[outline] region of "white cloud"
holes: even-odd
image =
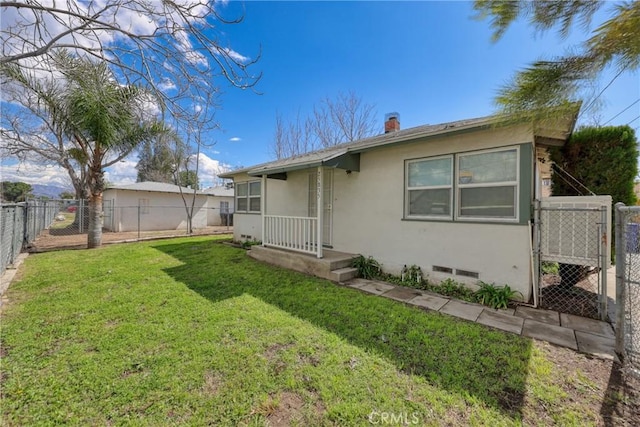
[[[109,184],[116,185],[125,185],[135,183],[137,178],[137,171],[135,168],[138,162],[138,155],[130,155],[130,156],[111,166],[105,170],[105,178]]]
[[[240,142],[242,139],[239,137],[233,137],[228,140],[231,142]]]
[[[44,166],[29,162],[17,163],[11,164],[3,163],[0,167],[0,176],[3,181],[24,182],[30,184],[53,185],[68,188],[73,188],[70,179],[66,170],[58,166]]]
[[[30,184],[51,185],[59,186],[72,189],[73,187],[67,171],[63,168],[58,166],[43,166],[36,163],[27,161],[18,163],[16,162],[11,164],[7,161],[0,166],[0,179],[7,181],[18,181]],[[138,161],[137,156],[133,156],[110,167],[105,170],[105,178],[109,184],[118,185],[124,185],[136,182],[137,174],[135,167]]]
[[[225,55],[239,63],[245,63],[247,62],[251,59],[229,48],[219,48],[218,51],[223,55]]]
[[[203,153],[200,153],[199,158],[199,179],[203,188],[214,186],[220,184],[220,180],[217,175],[231,170],[231,166],[227,164],[222,163],[218,160],[213,159]],[[191,160],[195,160],[195,157]]]
[[[158,84],[158,88],[164,92],[175,89],[176,87],[175,83],[170,80],[171,79],[165,78]]]

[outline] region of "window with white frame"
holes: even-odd
[[[259,213],[261,206],[261,181],[249,181],[251,182],[238,183],[235,185],[236,199],[236,212]]]
[[[518,213],[519,163],[519,150],[516,146],[505,149],[480,151],[405,161],[405,217],[409,219],[472,220],[516,220]]]
[[[451,219],[452,215],[452,197],[453,155],[435,158],[407,161],[406,166],[406,179],[405,210],[407,218],[428,218]]]
[[[496,150],[458,155],[458,181],[457,214],[460,219],[480,219],[484,218],[493,219],[517,219],[518,183],[518,148],[513,148],[506,150]]]

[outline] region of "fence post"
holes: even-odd
[[[608,294],[607,283],[607,266],[610,262],[607,258],[609,254],[607,247],[611,244],[610,239],[610,230],[607,230],[608,219],[607,216],[607,206],[601,206],[600,209],[601,213],[600,228],[600,243],[599,247],[600,255],[600,283],[601,287],[600,298],[600,317],[602,321],[606,321],[608,313],[607,312]]]
[[[624,317],[625,311],[625,288],[624,279],[626,240],[626,233],[624,229],[625,223],[622,211],[623,203],[619,202],[615,204],[615,231],[616,271],[616,341],[615,352],[624,360],[625,347],[624,343],[625,327]]]
[[[540,273],[541,268],[540,249],[541,241],[540,234],[541,230],[540,226],[541,210],[541,200],[535,200],[534,213],[534,252],[533,256],[534,260],[533,279],[533,301],[534,307],[538,307],[539,303],[539,295]]]
[[[138,201],[137,212],[137,232],[138,240],[140,240],[140,226],[141,218],[140,216],[141,212],[140,201]]]

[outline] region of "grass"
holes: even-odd
[[[75,219],[76,213],[74,212],[61,211],[55,216],[64,216],[65,219],[62,221],[57,221],[57,220],[52,223],[50,227],[52,229],[63,229],[68,227],[72,225]]]
[[[347,425],[396,424],[441,425],[515,425],[540,422],[540,414],[567,425],[597,424],[597,409],[565,396],[552,363],[527,339],[369,295],[325,281],[252,261],[243,250],[221,245],[217,238],[203,237],[119,245],[88,251],[64,251],[33,255],[26,260],[19,279],[9,290],[10,304],[2,310],[2,420],[4,425],[175,425]],[[588,392],[590,385],[583,377],[573,380]]]

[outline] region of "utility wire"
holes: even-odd
[[[596,97],[592,99],[588,106],[581,110],[581,111],[578,116],[579,117],[585,112],[589,110],[596,101],[613,83],[625,70],[623,68],[619,73],[615,75],[611,81],[604,87]]]
[[[630,108],[634,105],[640,102],[640,98],[638,98],[638,99],[623,110],[619,113],[617,114],[602,125],[603,126],[607,124],[619,116]]]
[[[640,115],[636,117],[626,124],[629,125],[636,120],[640,118]]]

